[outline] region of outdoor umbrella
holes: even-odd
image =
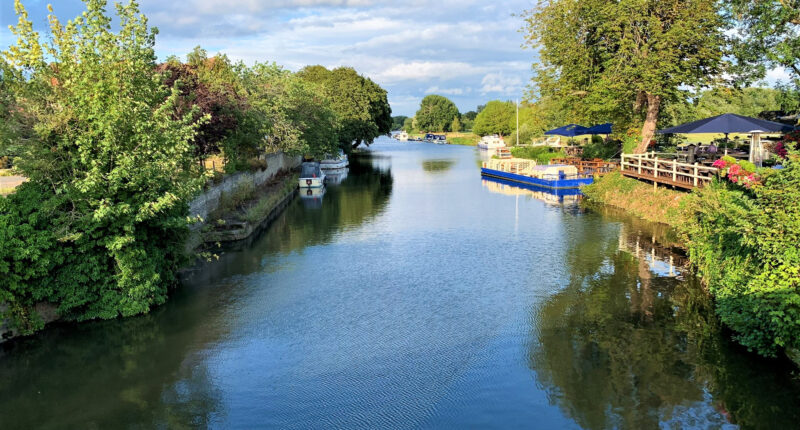
[[[669,128],[660,130],[659,133],[666,134],[718,133],[728,134],[731,133],[749,133],[755,130],[760,130],[763,132],[787,132],[796,129],[793,126],[775,122],[733,114],[724,114],[684,124]]]
[[[726,137],[726,142],[729,133],[747,133],[753,135],[750,146],[750,160],[754,162],[754,148],[758,148],[760,152],[760,133],[769,132],[787,132],[795,130],[795,126],[754,118],[733,114],[723,114],[721,115],[660,130],[659,133],[666,134],[718,133],[723,133]],[[756,165],[760,165],[761,154],[759,153]]]
[[[591,127],[586,130],[586,134],[599,135],[610,135],[612,132],[612,123],[606,123],[604,124],[596,125]]]
[[[588,128],[575,124],[570,124],[558,128],[547,131],[543,134],[548,135],[556,135],[570,137],[587,134]]]

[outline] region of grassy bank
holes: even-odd
[[[591,200],[599,202],[625,210],[629,213],[649,221],[668,224],[672,226],[678,226],[682,220],[681,201],[687,197],[687,193],[672,190],[662,186],[656,189],[650,184],[625,177],[616,171],[599,178],[592,184],[583,188],[583,193]]]
[[[550,160],[554,158],[561,158],[567,155],[562,151],[552,151],[547,147],[511,147],[510,149],[513,156],[519,158],[535,160],[540,165],[545,164],[543,165],[549,164]]]
[[[471,146],[476,146],[479,141],[480,141],[480,137],[472,133],[447,133],[447,139],[450,144],[458,145]]]

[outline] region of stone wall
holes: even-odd
[[[232,193],[241,183],[252,182],[255,188],[259,187],[270,180],[282,170],[291,170],[299,167],[302,161],[301,156],[290,156],[280,153],[266,155],[266,167],[263,171],[251,172],[241,172],[227,176],[219,183],[210,186],[190,203],[190,213],[193,218],[198,216],[203,220],[207,220],[210,214],[216,210],[224,193]],[[192,252],[203,243],[200,232],[203,222],[191,225],[192,235],[186,246],[187,252]]]

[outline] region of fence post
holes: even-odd
[[[626,170],[625,169],[625,154],[623,153],[621,153],[621,159],[620,166],[622,171]]]
[[[673,182],[677,182],[677,160],[673,160],[672,164],[673,176]]]
[[[642,170],[642,159],[641,157],[637,157],[638,163],[638,173],[641,174]]]
[[[698,164],[696,161],[694,164],[694,187],[697,187],[698,185]]]

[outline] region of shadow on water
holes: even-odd
[[[203,356],[204,347],[229,338],[231,325],[219,308],[242,291],[235,277],[214,283],[222,278],[262,271],[262,256],[300,252],[306,247],[326,242],[340,228],[351,228],[379,214],[388,202],[393,183],[390,169],[373,168],[369,153],[353,158],[348,177],[328,189],[321,208],[308,211],[299,197],[273,222],[249,240],[224,250],[218,261],[204,265],[188,274],[184,287],[176,290],[168,303],[147,315],[120,320],[56,325],[35,336],[0,345],[0,428],[120,428],[126,423],[138,428],[203,428],[225,420],[218,387],[209,375],[207,357]]]
[[[698,281],[685,267],[687,259],[677,248],[675,234],[666,226],[639,221],[613,210],[593,208],[585,217],[605,220],[602,225],[586,221],[577,224],[568,238],[566,261],[570,275],[568,286],[547,299],[535,312],[529,363],[552,404],[557,405],[581,427],[591,429],[618,428],[708,428],[733,423],[745,428],[795,428],[800,420],[800,385],[792,376],[793,366],[785,360],[766,360],[748,353],[730,341],[730,335],[721,328],[713,312],[713,303]],[[609,230],[615,224],[619,224],[619,234]]]

